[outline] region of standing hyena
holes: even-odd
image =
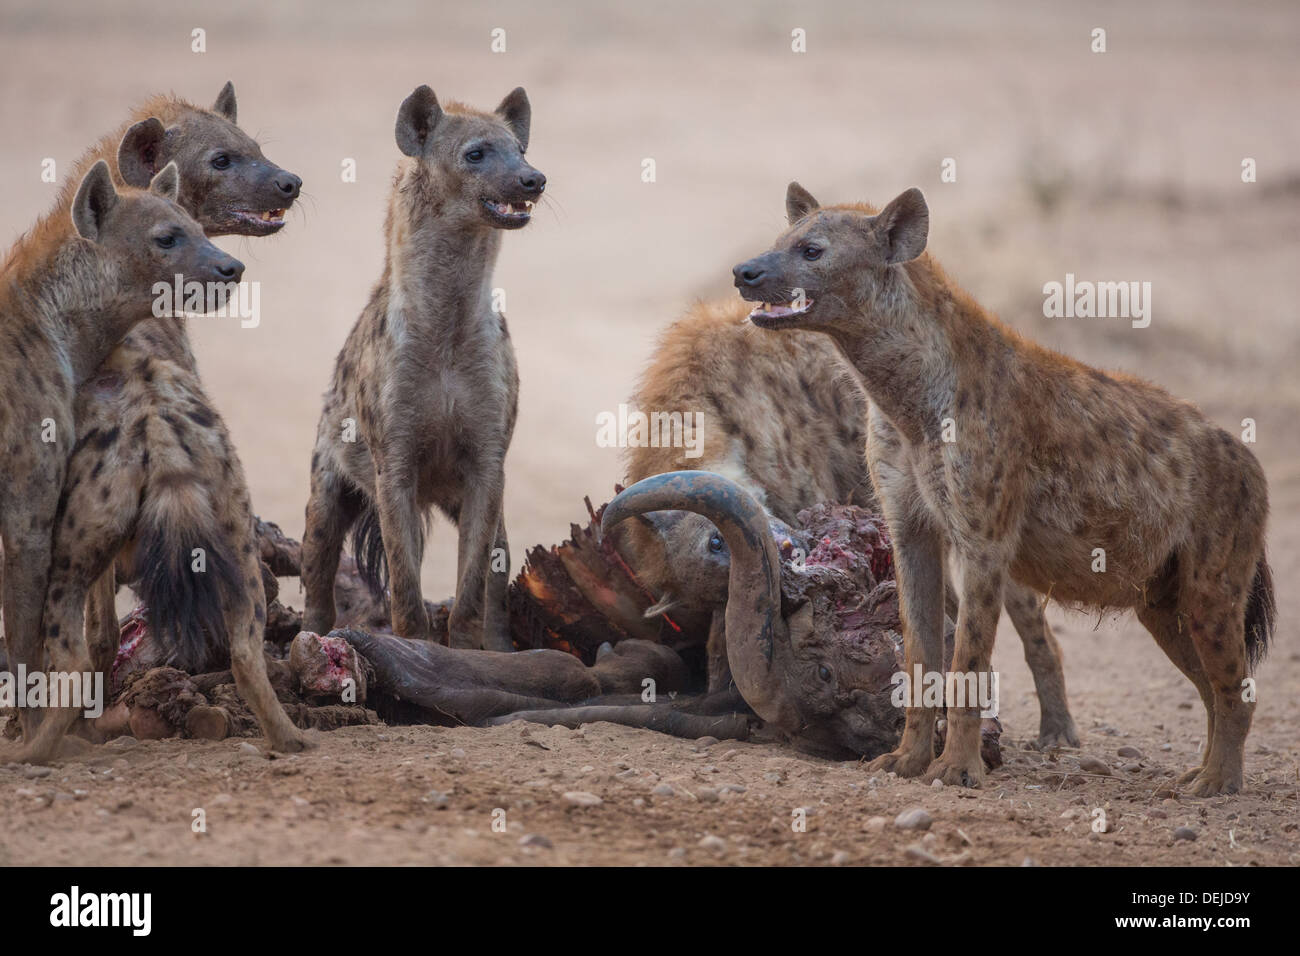
[[[68,182],[54,210],[12,248],[0,272],[0,436],[6,452],[0,483],[0,529],[5,547],[4,614],[10,668],[44,672],[47,654],[51,672],[81,675],[91,670],[84,630],[79,626],[65,629],[40,617],[50,575],[52,538],[61,514],[60,495],[74,444],[102,455],[106,446],[99,436],[78,438],[73,417],[74,393],[134,324],[150,313],[156,282],[170,282],[175,275],[226,289],[242,277],[243,265],[210,244],[199,225],[175,202],[179,187],[176,165],[170,164],[157,174],[148,190],[116,190],[106,162],[96,162],[69,199],[74,180]],[[79,710],[70,703],[46,716],[39,729],[27,735],[19,760],[47,760]]]
[[[632,405],[644,413],[678,413],[702,426],[694,441],[630,447],[627,457],[627,479],[632,482],[667,472],[692,469],[714,472],[734,480],[780,521],[795,526],[798,512],[821,502],[875,506],[865,455],[867,398],[833,342],[827,336],[805,331],[776,337],[747,323],[748,307],[736,300],[725,303],[700,303],[665,332],[641,381]],[[710,689],[718,689],[729,680],[724,629],[728,579],[726,545],[711,521],[692,511],[648,513],[622,526],[638,577],[659,599],[650,611],[673,613],[684,627],[699,630],[698,608],[708,608]],[[1078,744],[1077,732],[1069,711],[1059,647],[1045,619],[1042,603],[1029,588],[1010,582],[1004,603],[1022,642],[1040,702],[1039,748]],[[951,617],[957,617],[955,592],[948,587]]]
[[[434,505],[458,525],[458,583],[449,625],[452,645],[509,650],[505,602],[509,558],[502,509],[505,456],[516,419],[518,375],[504,316],[493,310],[491,280],[503,230],[524,227],[546,178],[523,159],[529,138],[530,106],[523,88],[516,89],[489,115],[455,103],[441,109],[431,88],[421,85],[400,105],[395,138],[403,154],[387,209],[385,271],[339,355],[317,433],[303,546],[302,579],[306,590],[305,629],[328,632],[335,619],[334,580],[343,539],[353,525],[358,562],[377,589],[385,563],[391,583],[392,621],[397,634],[418,638],[431,636],[431,624],[419,589],[425,518]]]
[[[1203,764],[1183,778],[1197,796],[1237,791],[1242,786],[1244,745],[1256,699],[1248,673],[1266,649],[1274,618],[1273,590],[1263,551],[1268,492],[1262,469],[1247,448],[1188,404],[1133,376],[1104,373],[1029,342],[989,316],[925,254],[929,212],[919,189],[906,191],[880,212],[865,204],[822,207],[794,182],[786,197],[791,226],[770,251],[734,268],[736,286],[748,301],[791,303],[754,309],[752,321],[764,328],[817,330],[829,335],[860,374],[871,401],[867,458],[894,539],[908,670],[941,671],[944,553],[950,544],[963,571],[953,667],[975,674],[988,671],[1004,584],[1014,579],[1063,601],[1096,607],[1132,608],[1172,661],[1197,687],[1209,716]],[[900,747],[872,766],[968,786],[982,782],[978,708],[949,706],[945,751],[935,760],[932,739],[937,708],[909,707]]]
[[[239,689],[275,750],[300,750],[306,738],[286,717],[267,679],[262,654],[265,601],[255,540],[251,502],[243,471],[224,424],[202,388],[183,317],[144,312],[145,318],[77,392],[74,417],[80,439],[68,466],[60,521],[54,532],[54,562],[45,615],[64,630],[87,622],[94,669],[109,673],[120,639],[114,601],[117,579],[134,584],[148,609],[151,630],[177,666],[192,671],[224,665],[227,654]],[[123,184],[144,184],[163,163],[176,163],[181,175],[180,202],[210,235],[268,236],[282,229],[286,210],[299,194],[301,179],[264,158],[258,144],[238,127],[234,87],[227,82],[210,110],[171,96],[155,96],[136,111],[124,129],[105,137],[79,161],[78,170],[104,159]]]

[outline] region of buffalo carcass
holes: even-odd
[[[879,517],[856,507],[823,505],[799,513],[800,530],[771,517],[749,494],[729,479],[708,472],[676,472],[645,479],[626,489],[603,509],[601,528],[605,535],[627,518],[659,511],[689,512],[708,518],[721,537],[721,546],[680,556],[677,574],[711,588],[725,582],[725,648],[735,689],[766,727],[802,750],[830,757],[874,756],[895,747],[905,716],[896,701],[897,675],[903,671],[899,616],[887,534]],[[517,719],[569,725],[594,720],[671,730],[673,715],[718,712],[741,704],[726,690],[718,690],[695,700],[524,712],[488,721],[497,724]],[[985,721],[984,757],[992,767],[1000,764],[997,720]],[[948,655],[953,641],[950,626],[947,636]]]

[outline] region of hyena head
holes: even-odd
[[[878,213],[873,207],[858,204],[823,207],[795,181],[787,189],[786,206],[790,226],[769,251],[733,267],[734,282],[744,300],[762,303],[749,316],[754,325],[768,329],[798,328],[825,331],[851,324],[907,287],[904,264],[923,254],[928,234],[928,209],[921,191],[915,188],[905,191]]]
[[[153,116],[132,126],[123,138],[118,155],[119,171],[125,183],[144,189],[167,163],[177,164],[182,188],[178,202],[199,222],[210,236],[227,235],[266,236],[282,229],[286,212],[300,193],[301,179],[266,159],[257,143],[236,125],[237,108],[233,85],[227,82],[210,110],[185,109],[173,125],[167,128]]]
[[[196,221],[176,201],[180,191],[179,175],[175,163],[167,164],[143,190],[130,187],[120,192],[115,187],[107,162],[99,160],[84,177],[73,200],[72,217],[77,235],[95,245],[102,277],[110,287],[87,291],[101,302],[110,300],[136,316],[148,315],[155,296],[155,283],[173,284],[179,274],[182,282],[198,281],[225,290],[242,278],[244,264],[214,246]]]
[[[441,217],[456,223],[504,229],[518,229],[529,223],[533,203],[541,197],[547,178],[523,159],[529,140],[531,110],[526,92],[520,87],[509,93],[491,115],[453,104],[442,110],[432,89],[421,85],[401,103],[394,132],[399,149],[422,165],[436,185]]]

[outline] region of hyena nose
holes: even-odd
[[[279,191],[283,194],[285,198],[292,199],[296,198],[299,194],[302,181],[299,177],[291,173],[282,171],[275,177],[274,184]]]
[[[222,261],[218,262],[215,267],[216,272],[224,281],[239,281],[242,277],[245,268],[242,262],[232,257],[227,257]]]
[[[535,194],[539,194],[543,192],[547,181],[545,175],[536,170],[532,170],[520,176],[520,185],[526,190]]]
[[[755,286],[764,278],[765,271],[762,267],[746,263],[742,263],[733,269],[736,286]]]

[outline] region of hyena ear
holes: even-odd
[[[907,262],[918,257],[925,249],[928,233],[928,207],[921,191],[914,186],[892,200],[876,218],[874,228],[885,247],[885,260],[887,264]]]
[[[402,153],[408,156],[417,157],[423,154],[442,115],[442,111],[433,90],[428,85],[420,85],[401,104],[397,117],[395,129],[396,142]]]
[[[525,89],[519,86],[506,96],[495,111],[511,129],[519,143],[522,152],[526,152],[529,140],[531,116],[531,108]]]
[[[174,202],[178,202],[180,183],[179,171],[176,163],[172,161],[167,164],[152,180],[149,185],[149,192]]]
[[[128,185],[139,188],[146,188],[159,168],[160,157],[166,134],[165,128],[158,118],[151,117],[135,124],[128,129],[121,142],[118,153],[118,167],[122,180]]]
[[[786,207],[788,222],[791,226],[820,207],[819,202],[805,189],[797,181],[793,181],[787,186]]]
[[[105,218],[118,202],[118,194],[113,182],[107,161],[101,159],[95,163],[80,184],[72,205],[72,216],[75,229],[80,236],[91,241],[99,240]]]
[[[212,111],[229,120],[232,124],[237,123],[237,104],[233,82],[229,81],[223,86],[213,105]]]

